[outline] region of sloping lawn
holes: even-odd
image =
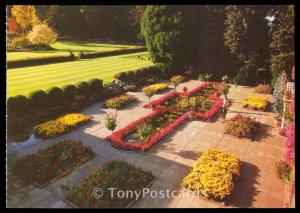
[[[119,72],[139,69],[140,68],[147,67],[153,64],[151,60],[143,60],[136,58],[140,55],[146,56],[147,52],[141,52],[143,53],[138,53],[91,59],[85,59],[77,61],[60,63],[29,67],[10,69],[7,70],[7,91],[8,97],[18,95],[26,95],[35,90],[44,89],[44,90],[54,86],[63,86],[67,84],[72,84],[93,78],[99,78],[103,79],[104,83],[109,83],[114,79],[114,75]]]
[[[8,52],[7,55],[7,61],[12,61],[28,59],[37,58],[41,58],[59,56],[65,56],[69,55],[69,51],[73,51],[75,54],[81,50],[85,53],[103,52],[107,52],[116,50],[125,49],[129,49],[139,47],[139,46],[124,45],[108,44],[98,43],[79,41],[57,41],[50,45],[56,50],[44,51],[39,51],[17,52]]]

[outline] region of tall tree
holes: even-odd
[[[294,6],[288,5],[283,8],[275,15],[275,19],[272,24],[272,30],[271,34],[272,36],[272,40],[270,46],[271,52],[271,61],[270,59],[271,65],[272,75],[274,80],[284,71],[290,73],[291,69],[294,64]]]
[[[130,10],[130,18],[132,26],[135,28],[137,34],[137,38],[141,40],[143,39],[143,36],[141,32],[141,21],[144,13],[147,6],[145,5],[138,5],[136,6]]]
[[[240,6],[238,5],[231,5],[226,7],[226,16],[225,23],[226,29],[224,33],[224,42],[225,46],[229,49],[231,53],[237,57],[243,64],[236,77],[240,83],[246,83],[246,80],[249,78],[253,81],[256,75],[255,70],[259,67],[263,67],[267,68],[267,60],[269,56],[269,51],[268,47],[269,41],[269,30],[266,18],[266,16],[270,8],[269,6],[255,5]]]
[[[26,33],[35,25],[40,23],[40,21],[37,16],[36,13],[36,11],[33,5],[13,5],[11,9],[11,13],[22,30],[22,31]]]
[[[152,60],[165,72],[171,71],[175,73],[183,71],[185,66],[190,64],[194,59],[197,47],[193,42],[196,38],[196,34],[193,27],[197,16],[190,15],[194,13],[192,6],[175,6],[169,5],[167,6],[147,6],[141,21],[141,31],[145,39],[147,48],[150,53]]]

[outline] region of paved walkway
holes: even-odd
[[[285,144],[284,139],[274,128],[273,113],[269,112],[257,112],[241,108],[240,103],[246,96],[253,94],[253,88],[231,86],[228,96],[233,102],[228,112],[228,118],[240,112],[254,117],[263,124],[255,141],[237,139],[223,134],[224,124],[218,120],[213,122],[191,121],[185,123],[176,129],[173,134],[166,137],[148,152],[144,153],[118,150],[102,139],[111,133],[104,126],[105,115],[108,110],[102,108],[102,103],[95,104],[82,112],[94,116],[92,122],[70,133],[51,140],[37,140],[33,138],[25,142],[17,143],[8,143],[7,148],[7,207],[27,207],[66,208],[70,207],[63,201],[69,189],[73,186],[83,177],[96,168],[109,160],[118,159],[123,159],[152,172],[157,178],[149,190],[179,190],[183,177],[190,171],[194,162],[202,152],[212,147],[238,155],[242,161],[241,176],[231,197],[226,207],[282,207],[283,201],[283,182],[275,176],[274,169],[275,162],[283,157]],[[32,185],[23,185],[10,171],[14,160],[19,156],[35,152],[39,149],[45,148],[66,138],[80,140],[89,145],[98,154],[95,158],[75,170],[67,176],[60,179],[42,189],[37,188]],[[150,195],[134,203],[133,207],[203,207],[207,208],[224,207],[219,204],[193,196],[181,196],[152,199]],[[143,104],[147,102],[147,98],[140,92],[131,92],[140,100],[123,109],[118,111],[118,129],[126,125],[130,122],[150,112],[150,110],[142,108]],[[200,81],[190,81],[179,85],[178,90],[185,86],[191,89],[200,84]],[[161,94],[153,96],[152,100],[158,98]],[[260,95],[270,99],[271,95]]]

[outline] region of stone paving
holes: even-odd
[[[136,202],[132,207],[136,208],[145,207],[169,207],[173,208],[194,207],[206,208],[249,207],[259,208],[264,207],[282,207],[284,190],[283,182],[276,176],[274,169],[275,162],[283,157],[285,145],[284,138],[278,134],[273,121],[273,112],[258,112],[241,108],[240,103],[247,96],[253,94],[254,88],[243,87],[231,85],[228,96],[232,103],[228,111],[227,119],[239,112],[254,117],[263,124],[257,137],[254,141],[245,139],[241,140],[224,134],[224,124],[218,119],[211,122],[193,121],[187,122],[178,127],[174,132],[165,138],[146,153],[124,151],[113,148],[104,138],[111,133],[103,126],[107,110],[102,108],[102,102],[93,105],[82,112],[93,116],[92,122],[67,134],[54,139],[43,140],[32,138],[25,142],[8,142],[7,147],[7,207],[33,207],[56,208],[71,208],[63,201],[69,189],[90,172],[110,160],[117,159],[123,159],[152,172],[157,178],[149,190],[179,190],[183,177],[189,172],[199,155],[211,147],[215,147],[223,151],[236,154],[242,160],[241,176],[231,197],[225,206],[193,195],[159,198],[153,199],[150,195]],[[21,183],[11,172],[12,164],[17,157],[35,152],[39,149],[45,148],[66,138],[80,140],[90,146],[97,155],[94,159],[76,169],[66,176],[61,178],[41,189],[34,186]],[[145,115],[151,111],[141,106],[149,100],[140,92],[130,92],[137,97],[138,102],[118,111],[118,129],[141,116]],[[191,89],[200,84],[200,81],[190,81],[182,84],[178,88],[179,92],[184,85]],[[160,96],[164,93],[153,96],[152,101]],[[272,95],[260,95],[270,99]]]

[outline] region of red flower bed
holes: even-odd
[[[197,118],[207,120],[211,118],[212,118],[222,105],[223,101],[223,99],[216,96],[210,96],[209,99],[213,100],[217,101],[216,102],[211,108],[209,111],[202,113],[204,112],[196,112],[195,114]]]
[[[170,92],[163,96],[157,99],[150,102],[150,104],[149,103],[146,104],[142,107],[146,108],[150,108],[148,107],[151,105],[152,108],[155,107],[162,105],[160,104],[163,103],[172,98],[178,96],[178,91],[177,93],[174,89],[172,92]]]
[[[186,120],[189,119],[189,113],[192,111],[187,111],[173,122],[171,123],[161,131],[158,132],[151,136],[147,142],[148,143],[132,143],[128,142],[123,139],[126,135],[133,131],[140,125],[146,121],[147,119],[151,119],[155,117],[164,112],[168,111],[168,108],[164,106],[161,106],[161,104],[170,99],[179,95],[184,96],[188,95],[192,95],[198,92],[202,89],[208,86],[215,84],[220,84],[217,82],[209,82],[201,85],[188,92],[179,92],[173,91],[167,94],[162,97],[151,102],[151,107],[155,107],[154,111],[145,116],[142,117],[137,120],[132,122],[123,128],[119,129],[105,139],[111,141],[111,145],[116,148],[128,150],[136,150],[147,151],[160,140],[172,132],[172,131]],[[200,112],[194,112],[197,118],[206,120],[212,118],[218,110],[222,106],[223,99],[218,97],[219,93],[218,89],[214,95],[208,98],[217,102],[212,106],[210,110],[204,113]],[[145,104],[144,107],[149,107],[149,104]]]

